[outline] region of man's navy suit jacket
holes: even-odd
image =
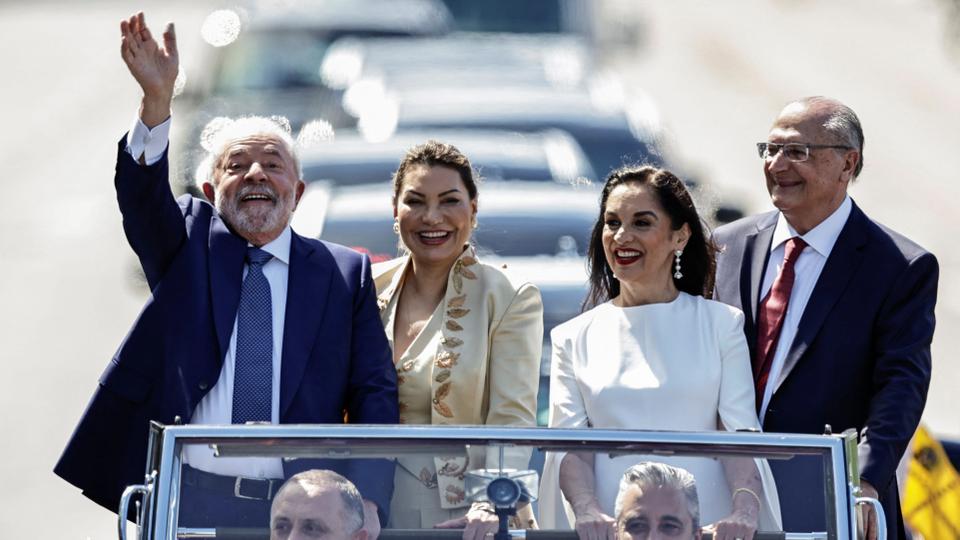
[[[827,260],[801,318],[782,373],[776,381],[763,423],[764,431],[820,434],[828,423],[836,433],[853,428],[860,434],[859,459],[861,476],[877,488],[886,513],[890,537],[895,539],[902,527],[895,475],[898,462],[915,430],[924,407],[931,371],[930,347],[935,325],[934,316],[939,266],[934,256],[904,237],[872,221],[855,204]],[[715,298],[744,311],[746,336],[752,358],[756,357],[757,327],[757,305],[778,215],[777,211],[743,219],[715,230],[714,239],[722,250],[718,258]],[[785,526],[812,506],[803,489],[790,489],[803,473],[777,461],[770,461],[779,485]],[[808,526],[800,520],[796,526]]]
[[[125,150],[125,139],[120,142],[115,183],[126,236],[140,260],[153,294],[99,380],[99,385],[54,471],[96,502],[115,511],[124,486],[142,482],[145,469],[149,421],[172,424],[177,416],[188,422],[199,402],[218,380],[237,314],[247,241],[229,230],[212,205],[187,195],[175,200],[169,188],[167,156],[152,166],[141,166]],[[351,423],[398,423],[396,374],[377,310],[369,260],[363,255],[341,246],[292,234],[287,296],[282,348],[279,417],[281,423],[343,423],[345,412]],[[392,490],[392,469],[354,463],[356,472],[347,464],[345,474],[385,513]]]

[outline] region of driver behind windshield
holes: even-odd
[[[621,479],[615,505],[616,525],[616,540],[641,539],[645,540],[670,539],[700,539],[699,519],[700,513],[695,480],[692,474],[683,469],[660,463],[642,462],[627,469]]]
[[[296,474],[283,484],[272,503],[270,517],[270,540],[292,540],[302,538],[329,540],[366,540],[369,536],[362,526],[364,521],[363,501],[357,488],[347,479],[333,471],[315,469]]]

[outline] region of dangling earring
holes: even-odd
[[[478,222],[476,217],[473,217],[472,222],[472,227],[473,229],[477,229],[478,227]]]
[[[397,220],[396,218],[393,224],[393,231],[394,233],[399,235],[400,231],[400,227],[398,218]]]
[[[675,250],[675,271],[673,275],[674,278],[680,280],[683,276],[680,270],[681,266],[681,260],[682,250]]]

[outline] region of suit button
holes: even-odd
[[[198,386],[199,390],[203,391],[207,390],[208,386],[209,385],[205,382],[202,382],[198,384]]]

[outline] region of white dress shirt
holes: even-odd
[[[795,279],[769,373],[760,411],[760,421],[762,425],[768,405],[784,366],[787,355],[795,338],[800,320],[823,268],[852,210],[852,201],[847,195],[840,206],[827,218],[804,235],[800,235],[792,228],[781,213],[778,218],[771,245],[766,271],[763,279],[760,297],[762,302],[769,292],[784,262],[785,244],[791,237],[800,236],[807,244],[795,263]]]
[[[263,273],[269,282],[271,293],[273,342],[271,423],[279,424],[279,402],[282,347],[287,294],[289,265],[292,231],[288,225],[278,237],[260,248],[274,256],[263,267]],[[265,478],[283,478],[282,464],[280,458],[236,458],[214,457],[212,449],[206,445],[192,445],[184,448],[184,461],[196,468],[223,475]],[[228,348],[218,380],[197,406],[191,419],[191,424],[231,424],[235,365],[237,323],[235,318]],[[142,155],[148,166],[159,160],[167,146],[170,123],[169,118],[159,125],[150,130],[138,117],[127,137],[127,152],[137,160]],[[242,272],[245,278],[248,269],[246,263]]]

